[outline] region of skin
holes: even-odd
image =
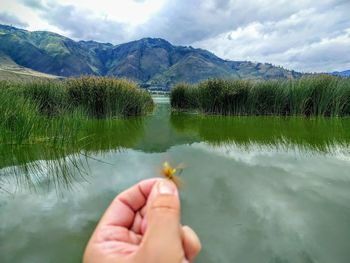
[[[201,249],[201,244],[197,236],[193,230],[187,226],[182,226],[180,222],[180,204],[178,190],[174,183],[169,180],[163,179],[148,179],[140,182],[117,196],[106,211],[97,226],[85,250],[83,262],[86,263],[177,263],[192,262]]]

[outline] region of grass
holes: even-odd
[[[204,81],[197,85],[181,84],[177,85],[171,92],[171,106],[175,109],[188,111],[195,110],[208,114],[231,115],[279,115],[286,116],[290,115],[295,116],[331,116],[333,117],[350,116],[350,79],[324,75],[305,77],[297,80],[279,81],[261,81],[257,82],[240,80],[221,80],[217,79]]]
[[[131,81],[123,79],[100,78],[92,77],[83,77],[78,79],[70,79],[66,81],[66,89],[68,96],[68,101],[73,108],[83,108],[90,116],[101,117],[111,117],[120,116],[124,117],[129,116],[138,116],[146,113],[153,108],[153,101],[150,94],[140,89],[137,84]]]
[[[48,125],[49,130],[41,132],[35,132],[36,138],[27,144],[0,144],[0,194],[2,190],[12,192],[12,188],[5,179],[15,175],[17,183],[35,190],[36,186],[43,181],[50,184],[59,190],[62,188],[69,188],[74,181],[78,179],[84,179],[89,172],[89,160],[100,161],[92,157],[96,154],[105,154],[110,152],[119,151],[125,148],[129,148],[135,145],[143,133],[143,118],[112,119],[93,119],[89,118],[83,119],[77,112],[76,116],[70,115],[65,118],[55,118],[54,122]],[[45,139],[41,136],[44,134],[48,137]]]
[[[144,115],[153,108],[153,101],[149,93],[140,89],[136,83],[122,79],[87,77],[75,78],[62,81],[38,80],[28,82],[0,81],[0,174],[7,170],[1,168],[10,167],[9,171],[18,172],[27,176],[29,172],[37,174],[50,171],[53,177],[62,175],[63,180],[70,178],[70,167],[79,170],[85,158],[90,158],[89,154],[103,150],[118,149],[133,143],[143,129],[139,118],[124,118],[128,117]],[[34,156],[26,154],[28,149],[42,149],[37,153],[42,153],[40,158],[45,164],[43,170],[41,165],[36,165]],[[126,124],[129,128],[125,129]]]
[[[14,144],[19,145],[24,144],[47,143],[51,145],[58,145],[66,142],[71,143],[77,140],[76,133],[90,120],[98,119],[107,120],[120,119],[126,117],[144,115],[153,108],[153,101],[150,95],[146,92],[138,88],[137,84],[127,80],[119,79],[88,77],[83,77],[76,79],[70,79],[63,81],[59,81],[39,80],[27,82],[14,82],[4,81],[0,82],[0,144]]]

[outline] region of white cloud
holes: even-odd
[[[145,23],[160,10],[166,0],[131,0],[117,1],[101,0],[97,1],[93,0],[63,0],[59,1],[49,0],[20,0],[16,1],[4,0],[5,8],[11,10],[20,10],[19,14],[25,16],[29,14],[29,30],[46,30],[50,29],[55,32],[59,33],[78,40],[93,40],[105,42],[119,43],[133,39],[138,26]]]
[[[316,8],[305,9],[277,21],[255,22],[249,24],[220,34],[211,38],[200,41],[194,43],[194,45],[211,50],[218,55],[227,59],[238,60],[248,60],[268,62],[301,71],[315,71],[320,72],[324,71],[343,70],[350,67],[350,47],[350,22],[345,19],[349,10],[349,4],[345,4],[322,12]]]
[[[28,24],[20,19],[16,16],[12,14],[5,12],[0,12],[0,23],[8,24],[10,25],[23,27],[27,27],[28,25]]]
[[[121,1],[99,0],[98,1],[94,0],[60,0],[58,5],[69,6],[73,6],[78,9],[84,10],[89,13],[92,13],[97,21],[100,19],[122,23],[126,23],[129,26],[134,26],[145,23],[149,18],[160,10],[164,2],[163,0],[147,0],[143,1],[125,0]]]

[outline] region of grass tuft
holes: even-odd
[[[118,117],[137,116],[145,114],[151,109],[153,108],[153,101],[150,95],[145,91],[140,89],[138,85],[134,82],[124,79],[101,78],[91,77],[83,77],[76,79],[70,79],[66,81],[66,86],[68,97],[68,101],[72,107],[84,109],[90,116],[94,116],[99,118],[104,117]]]
[[[181,110],[198,110],[207,114],[234,115],[282,115],[324,116],[331,116],[333,117],[350,115],[350,79],[326,75],[319,75],[317,76],[305,77],[297,80],[279,81],[261,81],[257,82],[238,80],[225,80],[215,79],[202,82],[197,85],[181,84],[177,85],[171,92],[171,106],[176,109]]]
[[[77,140],[73,134],[76,134],[80,126],[89,119],[111,119],[123,117],[144,115],[153,108],[153,101],[149,93],[140,89],[136,83],[126,80],[120,79],[89,77],[83,77],[75,79],[69,79],[64,81],[40,80],[28,82],[18,82],[0,81],[0,144],[29,144],[47,142],[54,144],[60,144],[68,140],[71,144],[73,140]]]

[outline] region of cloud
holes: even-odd
[[[156,0],[129,0],[124,7],[118,9],[118,4],[111,4],[110,8],[114,12],[107,12],[108,8],[93,3],[90,5],[79,5],[79,1],[69,4],[65,0],[63,5],[61,2],[45,0],[20,0],[23,5],[33,10],[35,10],[39,17],[51,26],[56,28],[63,32],[69,37],[79,40],[93,40],[103,42],[110,42],[117,44],[135,39],[140,35],[136,32],[135,28],[145,15],[146,10],[143,7],[150,9],[158,4]],[[129,23],[123,21],[128,14],[132,17],[136,18]],[[121,10],[128,10],[132,8],[134,12],[129,11],[124,14]],[[135,7],[139,10],[134,10]]]
[[[142,31],[165,38],[176,44],[189,44],[216,36],[221,33],[243,26],[253,22],[275,21],[291,15],[305,6],[310,5],[311,1],[304,0],[297,3],[294,1],[270,1],[238,0],[234,1],[226,0],[205,0],[207,1],[197,0],[190,1],[184,0],[177,1],[169,1],[159,13],[142,27]]]
[[[120,42],[127,41],[128,32],[126,30],[127,26],[128,25],[104,18],[96,17],[93,13],[88,10],[80,9],[78,10],[75,6],[69,5],[50,4],[49,7],[50,13],[44,12],[42,16],[48,23],[68,33],[70,37],[77,39],[88,40],[94,40],[104,42]]]
[[[130,24],[117,22],[108,13],[97,15],[95,13],[88,4],[80,6],[73,2],[67,1],[60,2],[56,1],[28,0],[20,0],[22,4],[33,9],[37,9],[42,18],[49,22],[52,25],[73,33],[72,37],[80,37],[87,36],[96,40],[110,39],[108,41],[119,43],[126,40],[132,40],[144,37],[161,37],[170,41],[175,44],[188,45],[194,42],[204,40],[237,27],[246,25],[252,22],[279,19],[292,14],[305,6],[309,5],[312,1],[306,0],[298,1],[297,4],[293,2],[285,0],[278,1],[272,5],[271,1],[263,0],[259,1],[249,0],[192,0],[194,1],[180,0],[175,1],[167,0],[162,0],[163,4],[159,11],[140,25],[136,26],[131,26]],[[122,4],[114,4],[110,3],[110,9],[115,10],[121,7]],[[151,2],[151,0],[132,0],[139,4]],[[87,22],[87,24],[80,23],[80,21]],[[118,35],[117,30],[123,33]]]
[[[28,27],[28,23],[25,22],[21,20],[17,17],[16,16],[6,12],[0,12],[0,23],[16,26],[23,27],[25,28]]]
[[[339,70],[350,68],[350,53],[345,50],[350,50],[350,22],[347,18],[350,8],[349,3],[340,2],[338,5],[334,5],[331,9],[314,7],[301,10],[287,17],[275,21],[253,22],[245,26],[241,26],[233,30],[225,32],[213,37],[194,43],[194,45],[211,50],[218,55],[227,59],[240,60],[249,60],[266,62],[270,62],[278,65],[282,65],[288,68],[303,71],[315,71],[317,72]]]
[[[282,55],[282,59],[280,64],[284,64],[289,65],[290,68],[294,68],[306,71],[326,72],[339,71],[350,68],[350,55],[349,51],[350,45],[350,33],[346,33],[336,37],[323,39],[320,41],[312,44],[308,46],[304,46],[290,49]]]
[[[45,10],[46,8],[44,4],[41,0],[20,0],[20,2],[24,4],[26,6],[30,8],[42,10]]]

